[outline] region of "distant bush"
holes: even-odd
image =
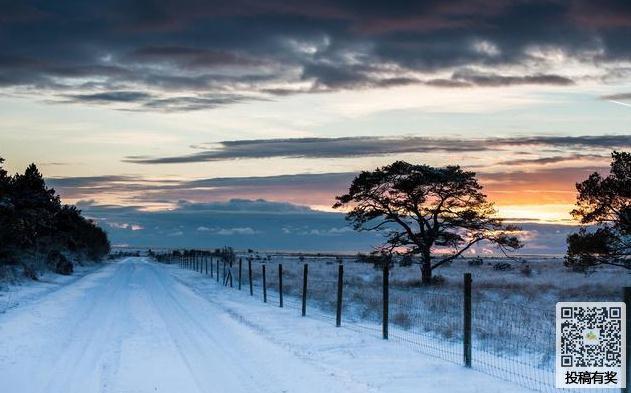
[[[484,260],[480,257],[478,256],[474,258],[473,258],[468,261],[468,265],[471,266],[481,266],[484,264]]]
[[[374,253],[366,254],[358,253],[356,261],[361,263],[365,263],[372,264],[374,268],[379,270],[383,269],[384,266],[387,262],[391,268],[394,266],[393,259],[392,255],[384,254],[376,252],[372,252]]]
[[[412,325],[412,321],[409,314],[405,312],[396,312],[392,317],[392,323],[401,327],[405,329],[409,329]]]
[[[520,267],[520,273],[525,276],[531,276],[533,272],[532,268],[527,264],[525,264]]]
[[[410,254],[406,254],[402,256],[399,261],[399,266],[403,267],[407,267],[411,266],[414,262],[413,258]]]
[[[503,271],[510,270],[512,269],[512,265],[510,263],[504,262],[499,262],[495,264],[494,263],[493,268],[494,270]]]
[[[431,280],[430,285],[435,286],[441,286],[445,284],[446,283],[446,279],[445,277],[441,275],[436,274],[434,275],[433,275]]]
[[[236,261],[236,254],[233,249],[232,247],[227,247],[228,246],[225,247],[219,251],[218,256],[225,262],[231,265]],[[271,260],[271,256],[268,256],[268,260]]]

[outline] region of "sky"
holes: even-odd
[[[346,250],[365,249],[379,241],[373,234],[352,234],[340,213],[331,213],[335,195],[343,194],[356,173],[401,160],[438,166],[457,164],[475,172],[501,217],[523,225],[529,252],[562,252],[565,236],[574,224],[569,214],[576,197],[574,185],[595,171],[606,173],[612,149],[629,150],[631,139],[631,3],[627,1],[495,0],[443,1],[262,1],[201,2],[196,0],[71,2],[63,1],[3,1],[0,19],[0,153],[13,173],[34,161],[66,203],[75,203],[109,231],[115,244],[194,246],[230,244],[275,249],[301,248]]]

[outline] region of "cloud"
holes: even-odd
[[[601,96],[601,99],[620,105],[629,107],[630,105],[631,107],[631,93],[619,93],[617,94],[616,94]]]
[[[368,249],[377,238],[376,234],[362,234],[349,229],[343,214],[315,211],[305,206],[291,204],[286,202],[273,202],[262,200],[231,200],[226,202],[210,203],[181,202],[171,210],[155,211],[145,211],[137,207],[126,207],[111,205],[100,205],[89,202],[81,202],[77,205],[89,216],[93,218],[105,228],[114,244],[140,245],[158,247],[201,247],[208,248],[228,245],[239,248],[336,251],[357,249],[362,250]],[[123,218],[141,226],[143,230],[130,230],[126,224],[118,225],[108,225],[108,223],[122,222]],[[328,240],[318,241],[312,236],[307,236],[310,232],[327,235]],[[287,227],[300,228],[301,233],[282,230]]]
[[[172,210],[162,211],[144,211],[136,207],[124,207],[112,205],[99,205],[89,202],[82,202],[78,205],[87,215],[95,219],[107,232],[113,244],[126,244],[133,247],[150,247],[154,248],[177,247],[217,248],[227,245],[240,249],[300,251],[341,251],[351,253],[368,251],[384,240],[380,235],[370,232],[357,232],[351,229],[341,213],[318,212],[303,206],[259,200],[236,200],[218,204],[182,203]],[[570,226],[523,223],[522,227],[529,240],[523,253],[548,254],[564,252],[567,233],[576,229]],[[123,222],[122,218],[132,221],[143,230],[132,230],[126,225],[107,225],[111,222]],[[243,214],[245,206],[248,214]]]
[[[607,95],[601,96],[602,99],[607,100],[631,100],[631,93],[619,93],[617,94]]]
[[[123,102],[127,103],[130,102],[138,102],[147,100],[152,96],[146,93],[134,91],[112,91],[108,92],[88,94],[69,95],[66,97],[73,101],[80,102],[78,101],[100,103]]]
[[[66,200],[95,199],[102,202],[114,200],[130,205],[129,211],[121,210],[123,215],[115,222],[131,222],[127,214],[135,209],[144,209],[148,206],[177,209],[190,214],[206,214],[228,211],[232,214],[240,214],[245,217],[252,212],[265,212],[269,215],[300,214],[308,215],[312,212],[300,205],[307,205],[319,208],[332,206],[335,196],[346,192],[358,172],[339,172],[335,173],[304,174],[250,177],[214,178],[176,181],[155,179],[148,181],[141,178],[98,182],[94,179],[57,179],[56,191]],[[587,178],[593,172],[607,173],[609,169],[605,160],[580,158],[587,162],[572,162],[571,158],[565,166],[542,163],[515,165],[508,163],[478,168],[474,168],[486,194],[500,207],[511,207],[505,212],[513,218],[523,218],[549,207],[556,212],[569,211],[576,198],[575,183]],[[213,227],[207,223],[200,223],[196,227]],[[239,227],[253,227],[249,221]],[[222,227],[237,227],[230,223]],[[338,225],[331,225],[326,228],[339,227]]]
[[[440,151],[451,152],[470,152],[496,150],[512,146],[531,145],[561,147],[602,148],[631,147],[631,135],[597,135],[595,136],[545,136],[502,138],[468,139],[413,137],[358,137],[324,138],[273,139],[226,141],[208,145],[206,149],[189,155],[162,157],[128,157],[123,161],[141,164],[166,164],[277,157],[308,158],[336,158],[408,153],[424,153]]]
[[[264,63],[260,60],[254,59],[242,54],[226,50],[212,50],[201,48],[196,48],[185,46],[148,46],[134,49],[126,58],[142,63],[156,64],[157,63],[175,63],[184,68],[204,68],[220,66],[224,66],[255,65]]]
[[[142,230],[144,229],[141,225],[125,223],[111,222],[105,222],[106,225],[112,228],[123,229],[134,231]]]
[[[609,156],[604,155],[590,154],[570,154],[563,156],[557,156],[544,157],[533,159],[515,159],[503,161],[499,162],[498,165],[512,166],[531,165],[544,165],[561,163],[570,161],[583,160],[588,160],[609,159]]]
[[[250,227],[238,227],[236,228],[222,228],[216,232],[219,235],[223,236],[242,235],[252,235],[259,234],[262,232],[253,229]]]
[[[249,97],[233,94],[227,94],[188,96],[177,96],[161,97],[142,92],[134,91],[112,91],[99,93],[68,95],[64,96],[68,102],[78,102],[102,104],[124,103],[122,104],[132,103],[137,104],[139,110],[146,109],[167,112],[178,112],[208,109],[239,102],[258,100],[262,100],[262,98]]]
[[[103,176],[68,177],[47,178],[46,181],[49,186],[65,188],[66,187],[82,187],[80,188],[89,187],[100,186],[105,184],[134,182],[140,180],[140,178],[131,176],[111,175],[105,175]]]
[[[447,83],[443,80],[433,81],[428,81],[430,85],[442,87],[459,87],[466,86],[495,87],[519,85],[548,85],[567,86],[575,83],[572,79],[560,75],[552,74],[515,75],[503,75],[489,72],[484,73],[468,70],[463,70],[454,73],[449,81],[453,83]]]
[[[615,69],[628,66],[631,56],[631,45],[626,38],[631,31],[631,10],[626,0],[608,0],[596,3],[582,0],[564,2],[543,0],[506,2],[494,0],[474,0],[401,2],[387,3],[319,0],[290,4],[276,0],[261,2],[242,0],[227,2],[183,0],[128,2],[108,0],[77,6],[70,0],[51,2],[20,2],[4,8],[0,20],[6,40],[0,41],[0,87],[39,97],[45,95],[48,101],[98,105],[125,106],[129,110],[166,111],[195,110],[247,102],[246,97],[277,97],[288,94],[374,88],[422,83],[430,85],[456,88],[495,87],[527,84],[566,86],[583,79],[619,78]],[[143,92],[151,97],[129,95],[124,92]],[[576,79],[576,68],[587,71]]]

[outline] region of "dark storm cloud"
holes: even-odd
[[[0,17],[0,85],[4,88],[44,88],[64,101],[66,96],[110,95],[119,91],[148,91],[157,98],[153,103],[130,100],[125,103],[143,110],[186,110],[243,102],[240,96],[256,93],[275,95],[393,86],[419,83],[447,87],[506,86],[522,84],[567,85],[574,83],[570,76],[554,73],[540,49],[550,48],[561,51],[568,58],[591,65],[610,65],[611,77],[620,73],[613,65],[631,60],[631,3],[624,0],[587,1],[520,0],[511,2],[491,0],[372,2],[320,0],[289,4],[283,1],[236,0],[229,2],[201,2],[193,0],[72,2],[65,0],[50,2],[11,2],[3,7]],[[234,94],[238,97],[218,102],[205,99],[190,103],[203,94]],[[121,100],[92,100],[88,98],[76,102],[121,104]],[[434,71],[453,76],[435,76]]]
[[[227,141],[221,142],[204,150],[189,155],[165,157],[128,157],[123,161],[144,164],[163,164],[229,160],[236,159],[280,157],[305,158],[334,158],[406,153],[424,153],[440,151],[453,152],[470,152],[502,149],[510,146],[525,145],[558,146],[580,148],[618,148],[631,146],[631,135],[599,135],[595,136],[559,137],[555,136],[473,139],[410,137],[357,137],[278,139]]]

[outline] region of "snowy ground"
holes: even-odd
[[[0,316],[0,377],[3,392],[89,393],[94,392],[171,392],[184,393],[207,392],[444,392],[520,392],[524,390],[501,380],[384,341],[376,337],[343,328],[335,328],[330,322],[296,316],[295,310],[274,308],[242,293],[227,290],[205,276],[171,266],[152,263],[142,258],[128,258],[86,275],[63,287],[10,309]]]
[[[0,281],[0,315],[8,310],[41,298],[45,295],[49,294],[79,279],[85,275],[95,271],[103,267],[103,264],[91,264],[87,265],[75,265],[73,274],[68,276],[56,274],[52,272],[48,271],[41,273],[37,281],[28,280],[18,281],[11,283]]]

